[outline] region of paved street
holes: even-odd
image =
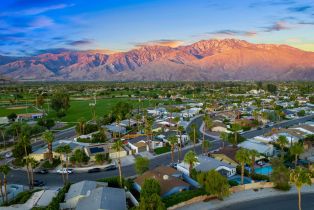
[[[314,114],[307,116],[296,119],[285,121],[278,123],[274,124],[274,126],[267,128],[263,128],[260,130],[256,130],[248,131],[243,133],[242,136],[246,138],[252,138],[256,136],[262,135],[268,132],[270,132],[272,128],[280,128],[278,127],[284,128],[290,126],[291,126],[311,120],[314,118]]]
[[[220,210],[273,210],[297,210],[298,208],[297,203],[298,205],[298,199],[297,194],[293,194],[295,195],[285,195],[270,197],[244,202],[238,203],[228,206],[221,208],[218,209]],[[314,208],[314,193],[308,193],[302,195],[302,210],[313,210]]]

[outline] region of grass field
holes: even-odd
[[[54,118],[61,121],[66,122],[77,122],[78,119],[83,117],[87,120],[92,119],[92,112],[91,108],[88,104],[95,102],[92,100],[77,100],[71,99],[71,105],[67,112],[65,117],[57,119],[55,111],[49,108],[48,117]],[[138,107],[153,107],[157,101],[158,102],[165,103],[159,100],[143,100],[140,102],[137,100],[133,100],[129,98],[106,98],[102,99],[98,99],[95,109],[96,111],[96,116],[103,116],[111,111],[112,107],[116,105],[119,102],[127,102],[132,104],[134,109]],[[27,108],[19,109],[11,109],[9,105],[6,107],[0,107],[0,116],[6,116],[13,112],[17,114],[24,113],[38,112],[37,110],[31,107]],[[45,110],[48,111],[48,106],[47,103],[44,107]]]

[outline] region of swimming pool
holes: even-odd
[[[239,184],[241,184],[241,176],[236,175],[234,176],[229,178],[228,180],[235,181]],[[246,177],[244,177],[244,184],[248,184],[252,182],[250,178]]]
[[[255,168],[255,173],[258,174],[267,175],[271,174],[273,169],[272,170],[272,166],[268,165],[270,166],[259,167],[261,168],[257,167],[259,168]]]

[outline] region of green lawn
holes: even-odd
[[[171,150],[171,147],[169,146],[164,146],[166,147],[162,147],[154,149],[154,152],[157,154],[162,154],[168,152],[172,151]]]
[[[6,107],[0,107],[0,117],[7,116],[12,113],[20,114],[27,113],[38,112],[37,110],[32,107],[19,109],[9,109]],[[22,104],[21,106],[23,106]]]
[[[139,102],[138,100],[133,100],[129,98],[106,98],[104,99],[99,99],[97,100],[96,109],[96,116],[103,116],[106,114],[110,113],[112,107],[119,102],[127,102],[132,104],[134,109],[138,107],[140,104],[140,107],[144,107],[153,106],[154,104],[157,100],[151,100],[149,101],[147,100]],[[92,117],[92,112],[90,106],[88,105],[94,101],[92,100],[78,100],[76,101],[72,100],[71,102],[71,106],[67,112],[66,116],[60,119],[61,121],[68,122],[76,122],[79,118],[83,117],[87,120],[91,119]],[[50,110],[51,111],[49,115],[50,116],[54,118],[56,118],[56,114],[55,112]]]
[[[94,102],[94,100],[79,100],[71,99],[71,106],[67,111],[66,116],[60,119],[57,119],[55,111],[49,108],[48,116],[57,120],[68,122],[77,122],[78,119],[82,117],[88,120],[92,118],[92,112],[89,104]],[[165,101],[161,101],[157,99],[155,100],[143,100],[140,102],[137,100],[133,100],[127,97],[125,98],[108,98],[98,99],[96,106],[96,116],[103,116],[111,111],[112,107],[119,102],[127,102],[132,104],[134,109],[140,107],[140,108],[145,107],[153,107],[157,101],[158,102],[165,103]],[[0,107],[0,116],[6,116],[13,112],[17,114],[24,113],[39,112],[33,108],[24,109],[26,108],[20,109],[9,109],[6,107]],[[46,103],[43,108],[48,112],[48,105]],[[22,104],[17,106],[23,106]]]

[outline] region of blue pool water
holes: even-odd
[[[228,179],[234,181],[235,181],[239,184],[241,184],[241,176],[236,176],[238,175],[234,176]],[[251,183],[251,179],[247,177],[244,177],[244,184],[248,184]]]
[[[260,167],[256,168],[255,169],[255,173],[265,175],[269,175],[270,173],[271,175],[272,169],[273,171],[272,166],[266,166],[259,168]]]

